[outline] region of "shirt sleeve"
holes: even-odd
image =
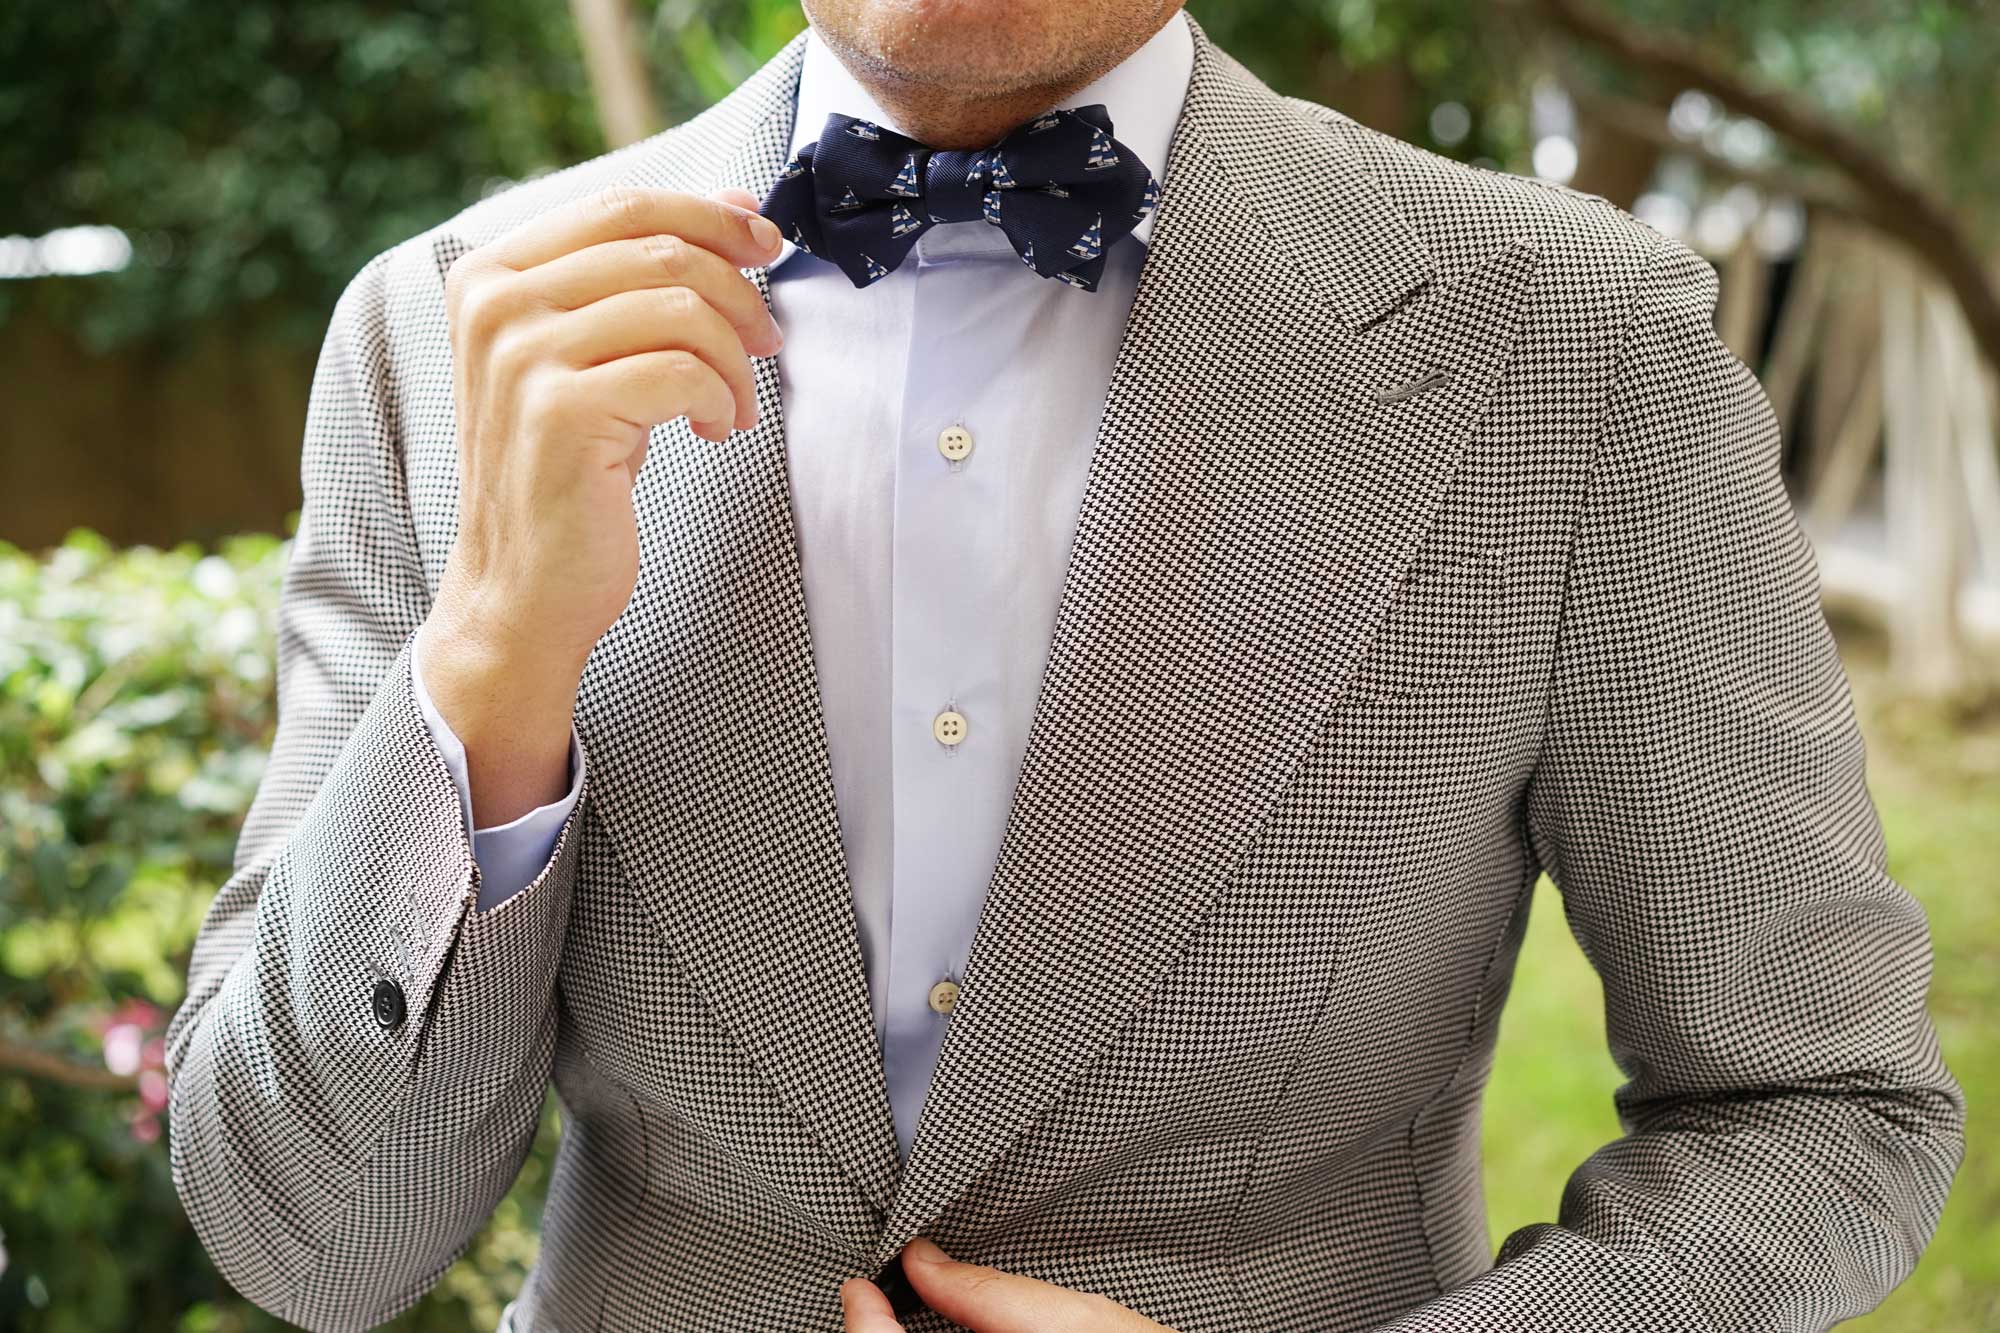
[[[473,828],[469,772],[464,746],[438,711],[425,686],[415,639],[411,646],[412,686],[419,710],[454,782],[480,877],[477,910],[484,911],[498,905],[537,880],[553,856],[559,836],[579,798],[584,780],[585,761],[575,726],[571,727],[569,762],[570,784],[566,794],[505,824],[483,829]]]

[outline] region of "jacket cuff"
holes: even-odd
[[[570,787],[564,796],[525,813],[509,823],[485,828],[474,828],[468,763],[464,746],[435,705],[424,685],[417,640],[412,638],[409,651],[411,684],[417,707],[458,793],[463,825],[470,833],[472,852],[479,871],[477,910],[489,911],[541,879],[552,865],[560,837],[579,803],[585,782],[586,760],[579,734],[571,723],[569,763]]]

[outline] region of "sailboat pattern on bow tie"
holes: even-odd
[[[904,165],[894,180],[885,187],[885,193],[907,198],[918,198],[921,193],[919,170],[916,153],[907,153]]]
[[[1091,142],[1085,164],[1085,170],[1092,171],[1108,170],[1119,165],[1120,159],[1113,146],[1110,136],[1100,128],[1093,126]]]
[[[1149,177],[1138,208],[1132,215],[1134,223],[1141,221],[1157,208],[1161,187],[1156,179]]]
[[[1100,214],[1081,237],[1069,247],[1068,253],[1078,258],[1087,260],[1097,258],[1102,252],[1101,226],[1102,219]]]
[[[836,265],[857,288],[872,285],[901,265],[929,226],[980,220],[1001,228],[1026,267],[1080,290],[1098,290],[1109,250],[1157,208],[1161,187],[1127,146],[1116,140],[1104,105],[1047,110],[986,147],[971,151],[937,150],[874,122],[832,113],[816,141],[802,144],[780,170],[759,212],[777,222],[796,250]]]

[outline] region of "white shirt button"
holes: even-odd
[[[941,431],[937,438],[937,446],[942,456],[951,462],[959,462],[969,456],[973,447],[973,438],[970,432],[961,425],[952,425]]]
[[[955,746],[965,739],[968,727],[967,720],[962,713],[948,709],[936,715],[933,721],[933,735],[936,740],[947,746]]]
[[[930,989],[928,997],[929,1006],[937,1013],[948,1015],[954,1010],[960,988],[957,982],[947,979],[936,982]]]

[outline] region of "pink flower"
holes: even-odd
[[[103,1053],[106,1066],[112,1073],[124,1077],[130,1077],[140,1070],[145,1037],[141,1028],[130,1022],[118,1022],[107,1028],[103,1038]]]
[[[164,1039],[158,1033],[164,1016],[159,1007],[143,999],[128,996],[108,1014],[100,1016],[92,1025],[100,1034],[106,1066],[111,1072],[122,1077],[131,1077],[143,1070],[164,1069]]]

